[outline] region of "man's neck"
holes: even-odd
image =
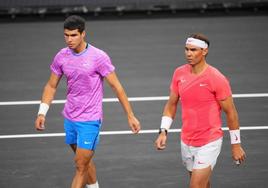
[[[195,65],[192,65],[192,68],[191,73],[197,75],[201,74],[205,71],[208,66],[209,65],[205,62],[207,61],[202,61],[204,62],[201,62]]]
[[[81,43],[77,48],[73,50],[75,53],[80,53],[86,49],[87,45],[88,44],[84,41],[82,42]]]

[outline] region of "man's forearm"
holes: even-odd
[[[49,84],[46,84],[46,87],[45,85],[44,89],[41,102],[50,105],[51,103],[54,98],[56,92],[56,88],[51,87]]]
[[[227,125],[229,128],[229,130],[234,130],[239,129],[240,125],[239,127],[239,122],[238,115],[236,111],[237,110],[233,110],[233,111],[226,114],[227,121]]]
[[[164,108],[163,115],[163,116],[167,116],[172,118],[173,120],[175,117],[176,112],[177,108],[177,105],[174,105],[168,102],[167,103]]]
[[[128,98],[122,86],[120,87],[115,90],[117,97],[119,100],[124,110],[128,117],[132,116],[134,115],[132,109],[131,105],[128,100]]]

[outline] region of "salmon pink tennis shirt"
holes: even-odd
[[[66,102],[64,108],[62,112],[63,116],[68,119],[74,121],[90,121],[99,120],[103,118],[102,102],[103,96],[103,80],[109,73],[113,72],[115,68],[114,68],[108,55],[103,51],[93,46],[88,44],[87,48],[80,53],[75,53],[69,48],[64,48],[59,51],[55,57],[50,67],[51,71],[55,74],[60,77],[63,75],[67,78],[67,95]]]
[[[173,75],[172,81],[170,87],[171,91],[177,94],[180,98],[182,113],[182,127],[181,138],[184,143],[191,146],[202,146],[219,138],[223,137],[223,132],[221,128],[222,124],[221,119],[221,108],[218,101],[223,100],[232,95],[231,89],[228,80],[215,68],[209,65],[204,72],[199,75],[195,75],[191,73],[191,66],[187,64],[176,69]]]

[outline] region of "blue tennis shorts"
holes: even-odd
[[[91,150],[95,150],[97,145],[99,142],[99,136],[101,125],[101,120],[95,121],[78,122],[69,120],[65,118],[64,121],[64,127],[66,135],[65,140],[66,144],[75,144],[80,148]]]

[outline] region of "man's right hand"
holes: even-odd
[[[38,131],[43,131],[45,128],[44,123],[45,125],[45,116],[43,115],[38,115],[35,122],[35,129]]]
[[[164,150],[166,146],[166,144],[167,136],[165,132],[162,132],[162,134],[161,132],[155,142],[155,146],[157,150]]]

